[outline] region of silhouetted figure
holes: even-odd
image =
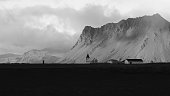
[[[44,65],[44,61],[43,59],[43,63]]]

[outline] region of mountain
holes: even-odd
[[[3,58],[16,57],[20,56],[21,55],[10,53],[6,53],[8,54],[4,54],[0,55],[0,59]]]
[[[51,49],[50,51],[45,49],[44,50],[40,50],[35,49],[28,51],[29,52],[25,52],[23,55],[11,54],[13,53],[4,54],[0,55],[0,63],[42,63],[44,59],[45,64],[46,63],[54,63],[58,61],[61,57],[57,56],[53,56],[52,52],[51,54]],[[53,49],[52,51],[54,51]]]
[[[0,55],[0,63],[6,63],[11,61],[12,63],[12,59],[19,57],[21,55],[10,53],[6,53],[8,54],[4,54]]]
[[[146,62],[169,62],[170,60],[170,23],[166,20],[159,14],[155,14],[151,16],[146,16],[134,18],[129,18],[126,20],[121,20],[120,22],[116,23],[109,23],[100,27],[101,28],[94,28],[90,26],[86,26],[83,30],[77,42],[73,47],[64,57],[60,62],[61,63],[85,63],[87,54],[89,54],[91,58],[95,58],[100,62],[106,62],[107,60],[114,59],[121,61],[132,58],[135,59],[143,59],[145,63]]]
[[[52,55],[59,57],[61,57],[70,49],[64,48],[60,49],[55,47],[51,47],[47,48],[41,49],[41,51],[45,51]]]
[[[54,63],[60,58],[51,55],[44,51],[39,50],[35,49],[34,49],[32,50],[31,50],[27,52],[25,52],[22,56],[17,58],[18,60],[17,59],[16,63],[42,63],[44,59],[45,64],[46,63]]]

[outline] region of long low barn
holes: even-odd
[[[143,62],[143,60],[141,59],[127,59],[123,62],[126,64],[142,64]]]

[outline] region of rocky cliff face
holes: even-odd
[[[151,16],[146,16],[134,18],[130,18],[126,20],[123,20],[117,23],[109,23],[100,27],[101,28],[94,28],[90,26],[86,26],[84,29],[77,42],[61,61],[63,63],[85,63],[85,58],[87,54],[90,54],[90,57],[95,58],[97,58],[99,62],[105,62],[110,59],[123,60],[130,58],[144,59],[144,62],[169,62],[170,60],[170,23],[158,14],[155,14]]]

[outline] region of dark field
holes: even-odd
[[[101,96],[157,96],[170,96],[170,64],[165,64],[131,65],[127,65],[119,64],[121,65],[107,64],[103,64],[81,65],[82,64],[75,65],[71,64],[69,65],[63,64],[65,65],[57,64],[46,64],[42,65],[38,64],[34,65],[22,64],[24,65],[17,64],[11,65],[13,64],[2,64],[0,67],[0,96],[20,96],[18,95],[25,96],[96,96],[94,95]]]

